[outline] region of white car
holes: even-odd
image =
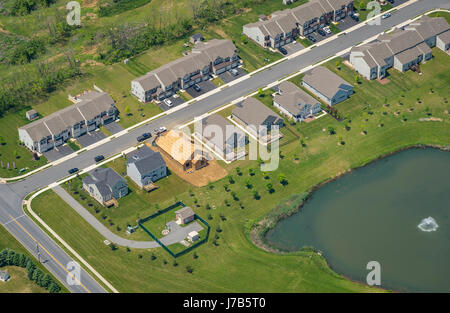
[[[165,104],[169,107],[172,107],[173,104],[171,100],[169,99],[165,99],[163,100]]]
[[[389,18],[391,15],[390,13],[385,13],[387,14],[384,14],[380,17],[383,19]]]
[[[166,127],[158,127],[160,128],[156,128],[154,131],[155,134],[158,135],[168,130],[167,129]]]
[[[323,27],[323,29],[327,34],[331,34],[332,33],[329,27],[327,26],[325,27]]]

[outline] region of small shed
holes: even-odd
[[[194,220],[195,216],[195,214],[192,208],[188,207],[185,207],[175,212],[176,216],[177,223],[180,224],[186,224]]]
[[[1,271],[0,269],[0,281],[7,282],[10,278],[10,276],[8,272],[4,271]]]
[[[187,239],[192,242],[194,242],[198,240],[199,239],[199,235],[197,231],[192,231],[188,233]]]
[[[204,41],[204,38],[202,34],[200,33],[199,33],[192,35],[190,38],[190,43],[195,44],[199,42]]]
[[[26,118],[31,121],[32,120],[37,118],[38,116],[38,114],[36,110],[33,109],[26,112]]]

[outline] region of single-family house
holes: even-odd
[[[167,176],[167,169],[166,164],[159,152],[156,152],[146,146],[144,146],[139,149],[132,152],[127,155],[127,161],[126,165],[127,169],[127,176],[137,184],[141,189],[148,185],[162,178]]]
[[[174,161],[176,165],[181,167],[183,171],[198,170],[208,165],[207,159],[202,150],[202,147],[194,142],[190,136],[180,131],[170,130],[170,131],[161,136],[158,137],[155,141],[161,152]]]
[[[0,270],[0,281],[5,282],[7,282],[10,278],[10,276],[8,272]]]
[[[128,187],[125,179],[120,176],[117,172],[110,168],[98,168],[89,172],[87,176],[83,180],[83,189],[87,191],[91,197],[95,199],[103,205],[108,206],[115,204],[117,205],[117,199],[126,196],[128,193]]]
[[[183,208],[175,212],[176,216],[176,222],[179,224],[187,224],[194,220],[195,218],[195,214],[192,208],[190,207],[183,207]]]
[[[247,142],[247,139],[244,132],[229,121],[223,117],[217,114],[212,114],[205,118],[195,124],[195,135],[203,141],[207,145],[223,158],[228,161],[235,160],[245,156],[245,146]]]
[[[106,92],[91,91],[83,94],[75,99],[76,103],[45,117],[23,126],[18,129],[19,138],[31,151],[42,153],[64,144],[70,138],[77,138],[89,132],[95,131],[99,126],[107,124],[116,120],[118,112],[115,106],[114,100]]]
[[[441,38],[445,38],[445,34],[449,32],[449,26],[444,18],[431,18],[427,16],[423,16],[401,29],[396,29],[389,33],[382,34],[374,41],[370,43],[352,48],[350,54],[350,62],[359,74],[368,79],[384,78],[387,74],[387,69],[393,67],[402,72],[406,71],[415,65],[432,59],[432,52],[431,48],[435,46],[444,51],[448,51],[449,45],[446,47]]]
[[[301,121],[318,113],[321,111],[321,107],[320,102],[315,99],[304,91],[291,82],[287,81],[283,81],[278,87],[278,93],[274,97],[274,106],[280,109],[280,113],[286,115],[290,118],[297,122]]]
[[[283,119],[278,115],[258,100],[250,96],[240,103],[236,104],[234,109],[232,111],[232,119],[245,128],[250,133],[264,142],[270,141],[271,136],[271,132],[274,126],[280,128],[283,126]]]
[[[154,100],[162,100],[175,94],[177,90],[186,89],[200,82],[205,81],[211,78],[213,74],[217,75],[231,69],[239,66],[240,60],[238,56],[236,47],[231,40],[224,40],[214,39],[207,42],[198,41],[192,50],[188,55],[164,65],[136,79],[131,82],[131,93],[135,96],[142,102],[148,102]]]
[[[325,67],[322,66],[318,66],[305,73],[302,81],[302,85],[319,98],[331,106],[343,101],[350,97],[351,94],[353,94],[353,86],[331,71]]]

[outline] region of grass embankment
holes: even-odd
[[[160,209],[169,206],[177,199],[190,206],[211,224],[211,241],[195,249],[198,258],[194,258],[193,251],[177,259],[177,266],[172,266],[170,256],[160,248],[149,251],[127,251],[123,247],[113,252],[103,244],[103,238],[60,199],[50,191],[38,197],[33,203],[34,210],[65,240],[81,255],[89,258],[89,262],[120,291],[200,292],[229,291],[263,292],[340,291],[379,291],[347,280],[331,271],[323,258],[313,252],[306,251],[285,255],[272,254],[261,250],[250,242],[248,233],[252,225],[295,194],[302,194],[322,182],[365,164],[383,155],[417,144],[440,145],[450,145],[449,106],[446,98],[449,94],[450,68],[449,56],[434,48],[435,59],[421,65],[422,75],[413,72],[401,73],[391,68],[388,85],[382,85],[376,81],[364,81],[355,87],[355,94],[348,100],[336,106],[339,113],[347,119],[340,123],[328,115],[310,123],[298,123],[292,127],[304,141],[296,140],[282,146],[280,163],[277,172],[261,173],[256,161],[242,161],[222,165],[231,173],[232,179],[226,178],[202,188],[192,188],[192,192],[186,191],[172,192],[171,197],[158,203]],[[325,65],[353,84],[355,73],[342,64],[341,70],[336,69],[336,60],[331,60]],[[440,118],[442,122],[420,122],[419,119],[428,116]],[[283,186],[280,182],[280,174],[284,175],[288,183]],[[186,266],[191,266],[194,270],[193,274],[186,273]],[[150,198],[143,208],[154,206]],[[335,134],[329,135],[329,126],[334,129]],[[166,187],[171,191],[177,186]]]
[[[14,266],[8,266],[0,268],[0,270],[7,270],[12,278],[6,283],[0,281],[0,293],[45,293],[48,291],[39,286],[34,282],[28,279],[27,273],[27,269]],[[51,275],[45,267],[38,263],[38,261],[13,237],[9,234],[3,226],[0,226],[0,251],[6,248],[13,250],[17,253],[21,253],[32,259],[35,265],[45,273],[47,273]],[[58,280],[58,284],[62,287],[62,292],[69,292]]]

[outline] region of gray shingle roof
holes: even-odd
[[[301,111],[301,109],[306,105],[312,106],[319,102],[294,84],[288,81],[286,81],[279,85],[279,89],[282,94],[280,95],[275,95],[274,101],[284,108],[289,112],[294,115],[298,115]]]
[[[303,80],[306,83],[317,90],[324,95],[330,99],[341,89],[346,86],[350,85],[350,84],[334,73],[325,67],[321,66],[318,66],[305,73]]]
[[[146,174],[156,169],[167,166],[160,153],[152,150],[146,146],[145,146],[127,155],[128,159],[126,164],[134,164],[141,175]]]
[[[98,168],[88,173],[89,175],[83,179],[83,183],[87,185],[93,184],[97,186],[98,189],[102,196],[104,196],[112,193],[112,187],[116,185],[117,183],[122,181],[126,183],[125,179],[120,176],[117,172],[110,168]]]
[[[439,39],[443,41],[443,42],[447,44],[450,43],[450,30],[447,31],[439,35],[438,36]]]
[[[182,219],[184,219],[191,216],[195,214],[192,208],[190,207],[185,207],[181,209],[176,211],[175,213],[181,215]]]
[[[62,131],[71,127],[76,123],[86,120],[91,120],[105,111],[107,112],[114,104],[113,100],[107,93],[103,92],[92,91],[81,96],[80,97],[80,101],[70,106],[49,115],[43,118],[23,126],[19,128],[25,130],[34,141],[37,141],[45,137],[53,135],[57,135],[62,132]]]
[[[262,103],[253,97],[249,97],[242,102],[237,104],[236,105],[232,112],[233,116],[235,116],[246,123],[248,125],[252,125],[258,127],[261,125],[279,125],[283,123],[283,119]]]

